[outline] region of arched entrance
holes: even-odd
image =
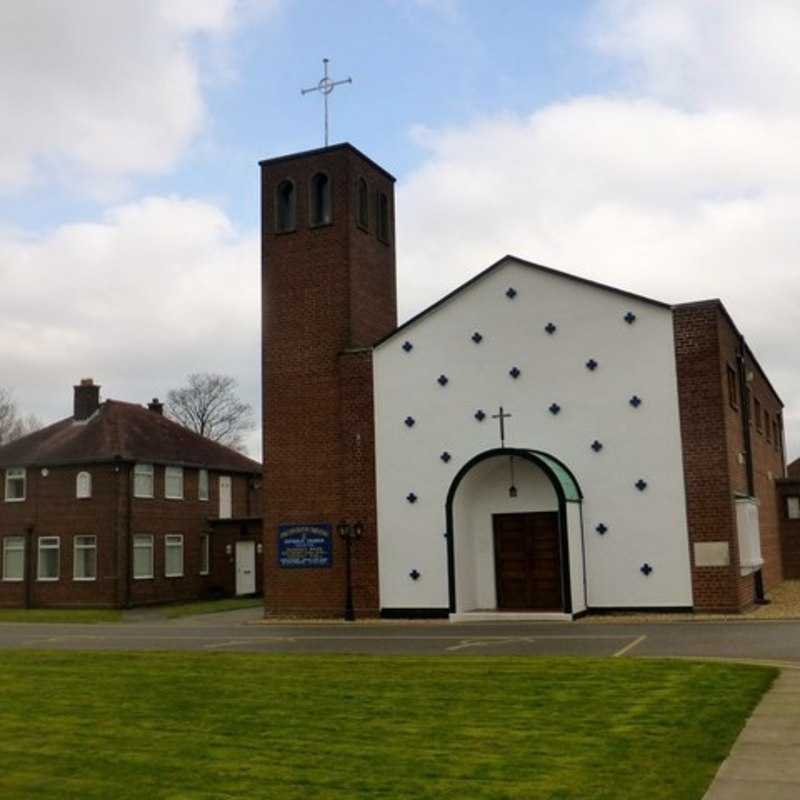
[[[450,614],[501,610],[574,613],[585,608],[585,582],[581,509],[582,493],[575,477],[567,467],[552,455],[539,451],[511,448],[497,448],[478,454],[462,467],[451,482],[446,501],[448,580]]]

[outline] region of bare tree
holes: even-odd
[[[16,405],[9,391],[0,386],[0,446],[40,429],[43,425],[38,418],[31,414],[25,417],[20,416]]]
[[[195,373],[188,376],[186,385],[182,388],[170,390],[167,396],[167,410],[170,417],[192,430],[209,439],[244,452],[244,434],[254,429],[253,408],[239,398],[237,392],[238,384],[234,377],[211,373]]]

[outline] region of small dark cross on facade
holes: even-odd
[[[499,420],[501,447],[505,447],[505,419],[512,417],[511,413],[505,413],[503,407],[500,405],[498,414],[492,416],[493,419],[497,419]]]
[[[352,84],[352,77],[343,80],[335,81],[330,78],[328,72],[329,58],[323,58],[324,70],[324,77],[318,82],[317,86],[301,90],[301,95],[305,95],[317,91],[322,94],[324,101],[324,145],[328,148],[329,140],[329,122],[328,97],[336,86],[349,83]]]

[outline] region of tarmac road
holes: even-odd
[[[222,651],[280,653],[358,653],[378,655],[480,655],[660,656],[717,658],[770,661],[800,668],[800,621],[652,622],[643,623],[541,622],[505,622],[455,623],[443,622],[263,623],[260,608],[174,620],[143,619],[109,625],[0,623],[0,649],[153,651],[157,650]]]

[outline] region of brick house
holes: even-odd
[[[778,511],[780,520],[782,553],[785,578],[800,579],[800,458],[788,465],[786,478],[778,481],[779,501]]]
[[[238,453],[202,437],[163,416],[163,406],[155,399],[148,407],[112,400],[100,401],[100,387],[87,378],[74,388],[74,415],[0,448],[0,607],[120,607],[188,600],[210,596],[256,593],[261,591],[261,465]]]
[[[673,305],[507,256],[397,328],[393,176],[349,144],[342,144],[261,162],[262,226],[265,607],[268,614],[430,617],[477,619],[483,614],[559,618],[605,609],[682,609],[738,611],[748,608],[784,578],[777,483],[785,474],[782,402],[720,300]]]

